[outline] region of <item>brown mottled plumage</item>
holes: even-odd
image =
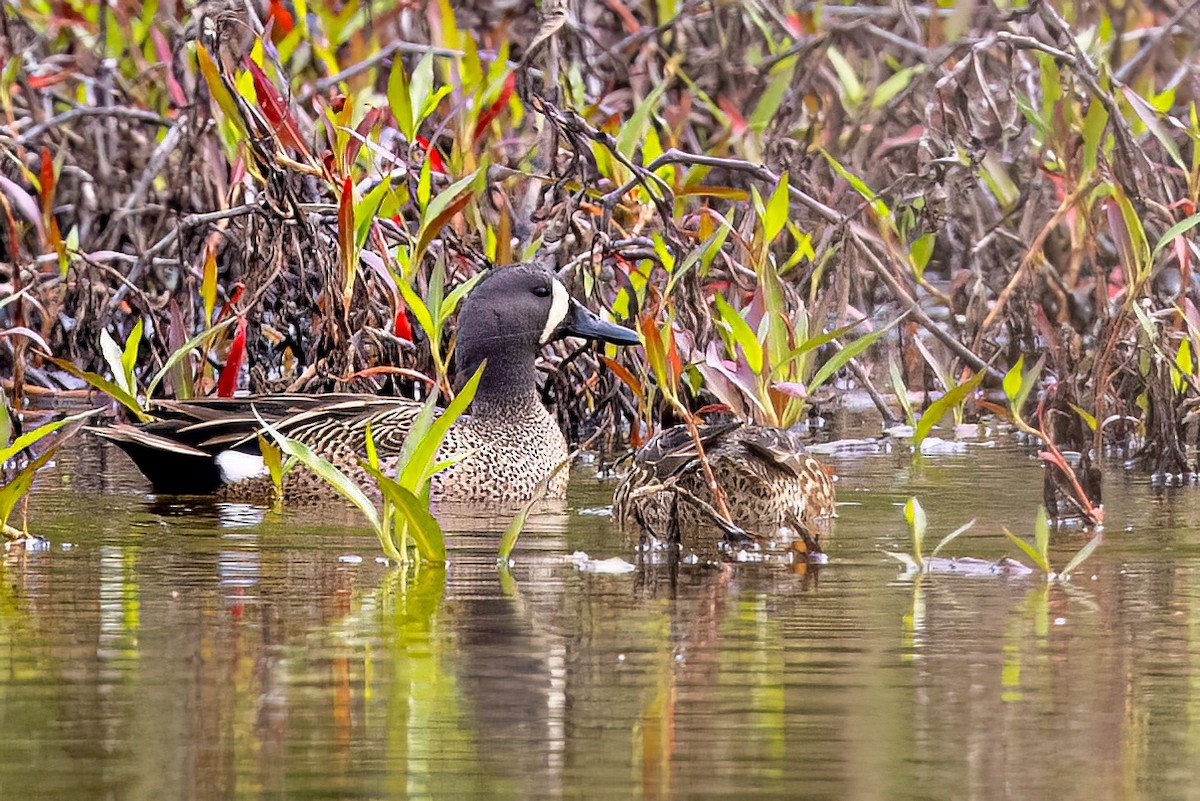
[[[832,478],[823,465],[807,453],[799,437],[781,429],[733,422],[699,426],[700,439],[717,484],[723,491],[733,528],[715,518],[716,505],[688,429],[682,425],[660,432],[635,453],[632,467],[614,494],[614,515],[625,532],[640,536],[679,542],[687,549],[707,556],[713,553],[717,539],[743,532],[774,540],[784,528],[815,542],[826,532],[828,520],[835,515],[835,493]]]
[[[569,455],[562,431],[537,397],[535,360],[543,344],[571,335],[628,345],[638,343],[635,332],[602,320],[569,297],[564,286],[549,272],[526,264],[494,270],[477,284],[464,301],[460,314],[455,357],[459,375],[469,376],[486,363],[470,412],[449,429],[437,458],[458,460],[433,478],[433,496],[454,501],[508,503],[531,499],[538,485]],[[218,494],[227,498],[258,500],[268,498],[273,487],[256,461],[259,416],[284,434],[306,444],[365,488],[374,486],[359,463],[364,457],[368,423],[384,470],[393,470],[406,436],[422,406],[412,400],[345,394],[318,396],[286,395],[239,399],[160,402],[152,409],[159,419],[143,425],[120,425],[93,430],[127,452],[160,494]],[[295,469],[288,474],[284,493],[291,498],[335,497],[333,489],[307,470]],[[546,493],[552,497],[565,494],[567,470],[555,475]]]

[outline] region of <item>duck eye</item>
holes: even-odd
[[[533,289],[533,294],[539,297],[545,298],[551,296],[551,287],[543,285],[542,286],[538,286]]]

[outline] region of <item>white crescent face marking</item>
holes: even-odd
[[[552,294],[551,305],[546,324],[539,341],[543,345],[547,343],[556,330],[562,323],[568,312],[570,299],[567,291],[562,283],[557,280],[552,280]]]
[[[247,480],[262,477],[266,477],[269,473],[261,456],[257,456],[232,450],[219,452],[214,458],[221,475],[222,482],[227,485],[235,484]]]

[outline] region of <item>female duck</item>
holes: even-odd
[[[835,491],[829,471],[806,451],[799,437],[781,429],[734,422],[699,426],[700,439],[717,485],[722,491],[730,520],[722,519],[687,426],[669,428],[652,437],[633,457],[633,466],[614,494],[614,515],[624,531],[671,542],[682,542],[690,548],[705,554],[720,536],[735,545],[752,535],[773,539],[785,528],[802,538],[810,549],[817,547],[835,512]]]
[[[526,264],[496,269],[483,278],[465,299],[460,314],[455,356],[458,373],[468,377],[486,362],[470,412],[450,428],[438,458],[458,460],[433,478],[433,497],[454,501],[507,503],[530,499],[540,483],[569,455],[564,435],[537,396],[535,360],[543,345],[570,335],[628,346],[639,343],[635,332],[602,320],[571,297],[564,286],[552,273]],[[246,399],[161,402],[153,409],[162,419],[143,425],[118,425],[94,431],[122,447],[161,494],[220,494],[225,497],[263,500],[272,490],[258,447],[259,416],[290,437],[305,443],[364,487],[371,485],[361,467],[368,423],[384,468],[392,469],[421,404],[411,400],[347,394],[317,396],[266,396]],[[289,473],[284,491],[290,497],[333,497],[333,490],[308,471],[297,469]],[[546,493],[552,497],[564,494],[567,477],[565,469],[555,476]]]

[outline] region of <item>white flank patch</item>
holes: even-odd
[[[546,344],[557,328],[561,325],[569,310],[569,295],[562,283],[557,280],[552,280],[552,301],[546,324],[540,339],[540,344]]]
[[[215,457],[215,461],[221,474],[222,482],[228,485],[256,478],[267,477],[269,473],[261,456],[252,455],[233,450],[219,452]]]

